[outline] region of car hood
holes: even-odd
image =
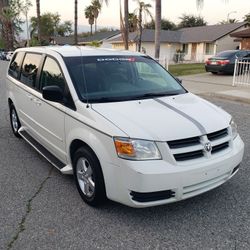
[[[165,141],[174,140],[197,136],[204,134],[211,133],[228,127],[231,117],[229,114],[212,104],[190,93],[183,94],[169,97],[164,97],[160,98],[128,101],[123,102],[92,104],[92,109],[107,119],[114,125],[120,128],[128,137],[135,138],[159,141]]]

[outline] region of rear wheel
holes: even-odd
[[[15,107],[13,103],[11,103],[10,106],[10,121],[12,130],[15,136],[19,138],[21,137],[18,131],[20,129],[21,125],[16,111]]]
[[[213,74],[218,74],[218,72],[210,72]]]
[[[96,206],[100,205],[105,202],[106,198],[106,193],[105,189],[104,180],[100,164],[95,154],[89,148],[85,147],[80,147],[75,153],[73,159],[74,175],[76,183],[77,188],[83,200],[88,204],[92,206]]]

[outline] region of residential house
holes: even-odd
[[[91,44],[92,42],[96,42],[100,44],[100,47],[105,48],[112,48],[112,45],[108,42],[107,41],[111,38],[113,38],[117,36],[118,35],[120,35],[120,31],[118,30],[114,31],[98,32],[90,36],[86,37],[80,41],[79,40],[79,45],[83,45],[86,46]]]
[[[236,38],[235,41],[239,41],[240,43],[240,49],[245,50],[250,50],[250,28],[248,29],[247,29],[237,32],[235,32],[231,34],[231,37],[235,37]]]
[[[248,26],[248,22],[241,22],[237,23],[231,23],[227,24],[213,25],[194,27],[181,29],[180,31],[183,32],[180,41],[186,53],[185,59],[195,61],[204,61],[213,55],[217,53],[225,50],[238,49],[239,47],[239,42],[235,41],[230,35],[232,33],[238,31],[244,30]]]
[[[244,30],[248,24],[247,22],[240,22],[240,23],[213,25],[194,27],[180,29],[176,31],[162,30],[160,40],[161,43],[160,58],[167,58],[171,61],[175,57],[177,52],[184,52],[184,60],[188,60],[198,62],[202,62],[212,55],[224,50],[237,49],[240,43],[236,41],[229,35],[233,32]],[[152,57],[154,56],[154,48],[155,32],[154,30],[144,29],[142,33],[142,51]],[[129,50],[135,51],[137,50],[138,36],[137,32],[129,33]],[[121,35],[119,37],[108,39],[114,49],[124,49],[124,46]]]
[[[94,42],[100,44],[100,47],[107,48],[111,48],[112,46],[111,44],[106,42],[107,40],[120,34],[120,31],[108,31],[106,32],[98,32],[91,36],[85,37],[78,37],[78,45],[85,46],[91,45]],[[66,37],[62,37],[58,36],[59,37],[53,37],[51,40],[51,44],[58,45],[73,45],[75,44],[73,36]]]

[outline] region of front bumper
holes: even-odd
[[[244,144],[238,135],[233,142],[233,147],[225,154],[219,154],[216,158],[200,162],[190,160],[188,165],[182,166],[172,165],[164,160],[152,161],[132,161],[120,160],[120,165],[109,164],[105,164],[105,172],[107,197],[110,199],[132,207],[146,207],[165,204],[189,198],[205,192],[214,188],[222,184],[231,178],[238,170],[238,166],[242,160],[244,151]]]

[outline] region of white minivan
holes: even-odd
[[[236,174],[243,156],[244,145],[237,131],[237,127],[231,116],[220,108],[187,91],[179,82],[154,60],[143,54],[126,51],[69,46],[25,48],[16,50],[10,63],[7,75],[7,93],[11,125],[14,135],[23,138],[64,174],[74,174],[77,188],[84,201],[92,206],[102,204],[106,198],[134,207],[146,207],[169,203],[189,198],[210,190],[224,183]]]

